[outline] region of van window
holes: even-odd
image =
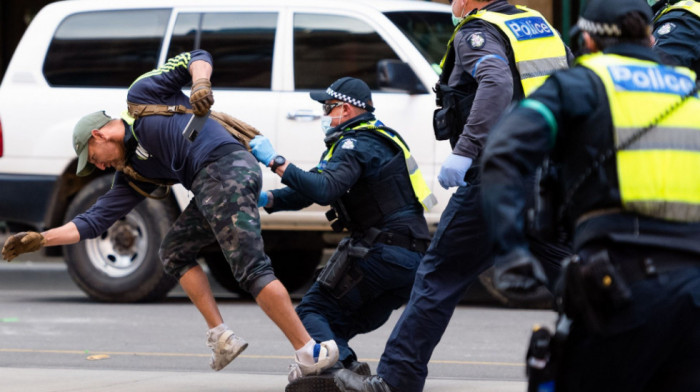
[[[378,89],[377,78],[377,63],[383,59],[398,59],[397,55],[375,30],[365,22],[355,18],[337,15],[330,15],[303,13],[297,13],[294,18],[294,64],[295,88],[300,90],[311,89],[324,89],[339,77],[352,76],[366,81],[371,89]]]
[[[200,48],[208,51],[213,57],[215,71],[212,76],[212,84],[218,88],[248,88],[271,89],[273,52],[278,13],[239,13],[182,13],[177,17],[169,50],[168,58],[186,51]]]
[[[44,64],[43,71],[48,83],[53,86],[108,87],[128,87],[140,74],[157,66],[157,62],[165,31],[171,10],[166,9],[153,9],[149,10],[100,11],[80,13],[69,16],[58,27],[50,45]]]
[[[454,28],[449,14],[442,12],[416,11],[399,11],[397,12],[388,12],[384,15],[391,20],[417,48],[434,69],[439,69],[439,64],[446,50],[447,43],[453,32]]]

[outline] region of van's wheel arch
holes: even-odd
[[[165,273],[158,254],[160,243],[177,216],[178,210],[173,200],[146,199],[97,238],[84,240],[77,244],[65,246],[63,250],[69,274],[76,284],[93,299],[108,302],[137,302],[154,301],[165,297],[177,282],[173,277]],[[68,207],[65,220],[69,221],[92,206],[98,198],[110,189],[112,182],[112,176],[103,176],[96,179],[79,191]]]
[[[312,232],[270,231],[262,231],[265,244],[265,252],[270,258],[276,276],[290,293],[304,287],[311,280],[322,257],[324,244],[321,233]],[[250,295],[242,289],[233,277],[230,267],[220,251],[214,251],[203,255],[212,276],[222,287],[234,293],[244,296]]]

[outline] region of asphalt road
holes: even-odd
[[[179,287],[173,290],[165,301],[145,304],[106,304],[92,301],[73,284],[62,262],[33,261],[24,256],[22,260],[10,263],[0,262],[0,392],[65,391],[283,391],[286,384],[287,365],[292,362],[292,347],[252,300],[239,299],[211,282],[226,322],[250,343],[249,348],[227,368],[216,374],[208,368],[209,351],[205,344],[206,324]],[[531,327],[536,323],[551,325],[554,320],[553,312],[538,310],[520,310],[495,307],[462,305],[457,308],[450,325],[433,355],[425,392],[472,391],[525,391],[524,356]],[[357,337],[352,344],[361,360],[369,362],[374,371],[391,328],[400,314],[399,309],[384,327],[372,333]]]

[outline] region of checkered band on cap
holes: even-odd
[[[622,35],[621,29],[618,25],[611,23],[604,23],[591,21],[584,18],[580,17],[576,25],[583,31],[594,34],[600,36],[618,37]]]
[[[329,87],[326,91],[326,93],[334,98],[345,102],[357,107],[364,109],[370,109],[371,107],[367,103],[355,98],[349,96],[345,94],[335,91]]]

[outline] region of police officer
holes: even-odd
[[[538,12],[522,7],[512,6],[504,0],[479,1],[469,0],[453,0],[452,9],[457,27],[448,44],[448,50],[441,64],[443,71],[437,89],[439,107],[433,120],[437,139],[450,139],[453,150],[441,167],[438,179],[443,188],[457,187],[442,215],[428,251],[419,267],[409,302],[387,343],[375,376],[363,377],[341,370],[335,377],[341,391],[395,391],[407,392],[422,391],[427,375],[427,366],[433,351],[445,330],[455,307],[467,289],[484,270],[492,265],[492,256],[486,233],[480,198],[479,158],[490,129],[508,105],[534,90],[553,71],[567,67],[567,49],[554,29]]]
[[[653,20],[653,35],[655,39],[654,50],[660,55],[663,62],[672,65],[679,65],[692,69],[696,74],[700,74],[700,2],[692,0],[649,0],[652,10],[656,13]]]
[[[102,110],[85,116],[74,127],[73,145],[78,156],[77,176],[87,176],[97,168],[101,170],[116,169],[113,185],[91,208],[64,225],[41,233],[31,232],[19,233],[7,239],[2,251],[3,258],[10,260],[20,254],[37,250],[41,247],[72,244],[85,239],[97,237],[144,199],[155,187],[156,179],[172,184],[180,183],[195,195],[165,236],[159,252],[165,271],[177,279],[208,325],[207,344],[212,350],[210,366],[217,371],[225,367],[247,347],[247,343],[225,324],[213,296],[205,273],[196,261],[199,250],[217,240],[240,285],[253,295],[260,306],[285,334],[294,348],[298,365],[304,375],[319,373],[336,362],[338,353],[335,341],[316,343],[305,329],[295,312],[286,289],[276,278],[269,259],[264,252],[256,205],[261,187],[261,174],[259,166],[249,151],[218,122],[209,117],[196,140],[190,141],[181,134],[192,114],[206,115],[214,101],[211,89],[212,57],[205,50],[194,50],[171,58],[160,68],[142,75],[129,88],[126,101],[147,110],[165,107],[186,109],[182,112],[142,116],[137,119],[125,112],[121,118],[110,118]],[[189,83],[193,82],[190,98],[183,94],[181,89]]]
[[[496,238],[496,286],[504,291],[527,292],[543,284],[537,261],[528,250],[522,227],[526,191],[518,180],[534,171],[546,155],[555,169],[549,190],[558,201],[552,205],[559,221],[572,234],[576,254],[565,264],[561,301],[563,307],[556,337],[551,352],[554,359],[550,364],[555,391],[700,391],[700,209],[700,104],[695,87],[695,74],[687,68],[662,66],[659,57],[651,48],[651,11],[644,0],[617,0],[613,6],[606,0],[590,0],[578,23],[591,54],[580,57],[575,68],[555,73],[536,92],[522,102],[493,129],[484,153],[483,178],[483,203]]]
[[[296,310],[308,331],[317,340],[335,340],[339,344],[341,366],[365,375],[371,374],[367,363],[358,363],[356,354],[349,346],[349,340],[357,335],[375,330],[385,323],[393,310],[401,306],[408,300],[417,267],[429,243],[429,231],[422,211],[433,206],[436,200],[428,188],[406,144],[399,134],[375,118],[370,88],[360,79],[344,77],[332,83],[325,91],[311,92],[311,98],[323,104],[324,115],[321,120],[327,149],[318,165],[309,171],[304,171],[275,153],[269,141],[263,135],[251,140],[252,153],[280,176],[287,187],[262,193],[260,199],[267,212],[298,210],[314,203],[333,207],[329,215],[334,231],[349,230],[350,236],[342,240],[319,277],[302,299]],[[324,381],[335,391],[332,377]],[[294,383],[287,387],[288,392],[298,385]],[[295,390],[306,390],[301,385]],[[294,379],[292,366],[290,380]]]

